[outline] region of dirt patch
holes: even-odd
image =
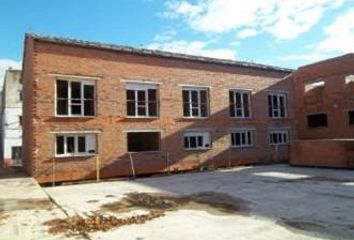
[[[100,201],[97,200],[89,200],[85,202],[89,203],[96,203]]]
[[[179,209],[190,209],[207,211],[214,214],[229,214],[233,213],[246,214],[248,213],[248,202],[224,193],[210,192],[202,192],[196,194],[185,196],[175,196],[158,193],[129,193],[120,201],[102,205],[100,210],[115,212],[128,212],[137,209],[158,210],[171,211],[175,211]]]
[[[11,217],[9,214],[0,214],[0,224],[3,224],[1,223]]]
[[[64,219],[55,219],[47,222],[44,224],[49,226],[49,232],[53,234],[59,234],[63,233],[67,236],[82,236],[88,238],[88,234],[91,232],[102,231],[106,231],[116,227],[133,224],[143,224],[147,221],[160,217],[164,213],[157,211],[151,211],[150,213],[142,215],[129,217],[130,218],[118,218],[113,216],[109,216],[94,214],[96,215],[84,218],[77,216],[71,217]]]
[[[45,199],[1,199],[0,202],[0,214],[3,212],[7,212],[17,210],[31,210],[35,209],[46,210],[51,210],[53,207],[52,203],[49,200]]]
[[[81,235],[88,238],[89,232],[104,231],[125,225],[136,224],[142,224],[153,219],[164,216],[167,211],[176,211],[180,209],[189,209],[201,211],[206,211],[213,214],[247,214],[249,211],[247,202],[223,193],[211,192],[204,192],[186,196],[176,196],[157,193],[128,193],[124,198],[119,201],[102,205],[100,210],[94,213],[94,215],[84,218],[77,216],[64,219],[57,219],[50,221],[44,224],[49,225],[49,232],[55,234],[63,233],[69,236]],[[117,214],[130,212],[138,209],[139,210],[147,210],[148,214],[142,214],[130,217],[120,218],[115,215]],[[107,215],[107,212],[115,213],[114,216]]]

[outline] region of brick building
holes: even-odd
[[[294,90],[296,113],[296,123],[295,127],[298,139],[292,144],[291,159],[291,163],[295,165],[321,166],[330,167],[354,167],[354,64],[354,54],[349,54],[342,56],[330,59],[301,67],[294,73]]]
[[[289,144],[294,137],[294,112],[292,70],[252,63],[224,60],[136,48],[27,34],[25,40],[25,46],[23,62],[24,112],[24,157],[26,170],[40,182],[75,180],[95,178],[99,168],[100,177],[127,176],[161,172],[220,167],[243,164],[283,161],[289,159]]]

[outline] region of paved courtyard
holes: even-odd
[[[209,172],[191,173],[157,177],[141,178],[133,180],[112,181],[43,188],[37,194],[39,199],[49,199],[51,206],[35,207],[31,205],[24,209],[8,208],[6,213],[8,217],[0,222],[0,239],[65,239],[69,238],[84,239],[166,240],[225,239],[294,239],[298,240],[323,239],[354,239],[354,170],[341,170],[291,167],[286,165],[274,165],[270,166],[244,167]],[[3,195],[0,201],[9,202],[6,192],[11,190],[2,188]],[[48,224],[48,220],[65,219],[61,221],[55,220]],[[19,198],[18,193],[12,199]],[[12,237],[11,233],[19,237]],[[52,200],[47,197],[47,193]]]

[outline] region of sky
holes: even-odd
[[[84,40],[163,50],[212,57],[254,62],[292,68],[354,51],[354,0],[163,0],[62,0],[58,1],[40,0],[0,0],[0,82],[3,78],[4,70],[10,66],[14,68],[21,68],[24,36],[27,31],[41,34],[73,38]]]

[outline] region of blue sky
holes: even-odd
[[[46,35],[52,35],[140,47],[151,48],[214,57],[241,60],[294,68],[308,63],[354,51],[354,0],[249,0],[245,1],[229,0],[119,0],[63,0],[59,1],[37,0],[28,1],[14,0],[0,0],[1,5],[0,12],[0,76],[2,80],[3,69],[9,66],[20,67],[22,56],[24,33],[30,31]]]

